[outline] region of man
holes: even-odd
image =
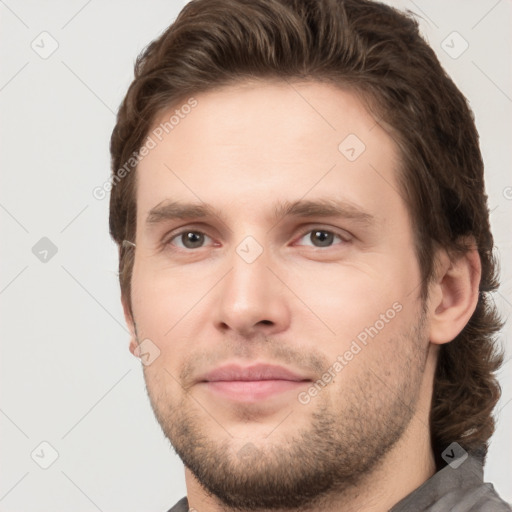
[[[492,336],[502,325],[487,295],[497,287],[478,136],[467,103],[419,34],[416,21],[383,4],[360,0],[195,0],[186,6],[173,25],[138,58],[134,80],[121,107],[111,141],[113,179],[109,228],[120,249],[120,274],[123,308],[132,333],[130,351],[142,359],[148,394],[158,422],[185,465],[187,496],[170,511],[442,511],[502,511],[511,509],[481,477],[488,441],[495,427],[491,413],[500,395],[494,375],[502,360],[495,350]]]

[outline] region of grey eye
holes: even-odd
[[[334,234],[328,231],[322,230],[315,230],[310,233],[310,239],[313,244],[320,247],[323,247],[332,245],[334,238]]]
[[[209,237],[203,233],[196,231],[185,231],[179,234],[178,234],[171,240],[173,244],[181,248],[189,249],[193,249],[202,247],[205,243],[205,239]]]
[[[329,247],[333,245],[336,241],[343,242],[341,236],[331,231],[322,229],[314,229],[304,234],[299,240],[299,245],[319,247]]]

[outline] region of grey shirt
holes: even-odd
[[[483,466],[479,459],[470,456],[455,469],[456,464],[452,463],[453,467],[449,465],[440,470],[418,488],[395,505],[388,512],[511,512],[512,508],[499,497],[492,484],[483,482]],[[188,512],[188,502],[185,496],[167,512]]]

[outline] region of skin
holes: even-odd
[[[413,247],[413,227],[395,178],[400,157],[394,141],[354,94],[320,82],[265,82],[243,82],[195,96],[198,104],[140,163],[137,170],[137,231],[132,287],[132,316],[125,296],[122,301],[132,336],[130,350],[137,355],[137,345],[148,338],[161,354],[143,369],[149,397],[159,423],[184,462],[189,506],[199,511],[248,510],[340,511],[381,511],[388,510],[435,473],[428,423],[435,366],[439,345],[450,341],[461,331],[476,307],[481,264],[475,249],[453,261],[440,249],[436,273],[425,305],[419,298],[421,275]],[[284,366],[311,381],[261,400],[236,400],[220,395],[198,380],[202,374],[228,362],[246,366],[259,362]],[[334,200],[372,215],[370,224],[339,216],[274,217],[276,203],[300,200]],[[307,391],[352,345],[358,335],[396,305],[401,309],[313,396],[307,404],[298,400],[298,393]],[[148,213],[168,200],[212,205],[219,214],[147,224]],[[350,134],[356,134],[367,148],[352,162],[337,147]],[[187,248],[176,234],[181,228],[206,234],[195,248]],[[250,264],[235,250],[250,235],[256,242],[240,247],[262,253]],[[155,126],[175,112],[175,105],[156,122]]]

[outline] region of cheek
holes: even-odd
[[[386,271],[377,267],[358,265],[328,265],[320,266],[318,264],[307,267],[302,266],[300,272],[289,273],[288,281],[294,283],[293,290],[299,301],[290,296],[297,305],[296,316],[299,325],[325,335],[324,340],[332,340],[332,346],[341,350],[361,333],[364,340],[364,331],[377,323],[377,329],[391,331],[389,325],[398,323],[394,321],[403,299],[400,291],[404,285],[391,277],[393,270],[388,267]],[[302,318],[311,318],[308,328],[300,318]],[[385,256],[378,255],[385,268]],[[384,314],[384,320],[380,319]]]
[[[155,270],[141,264],[134,266],[132,282],[132,301],[134,317],[136,322],[139,338],[149,338],[157,344],[164,355],[172,348],[172,353],[180,352],[190,339],[198,335],[197,330],[206,324],[205,307],[208,303],[208,292],[215,282],[211,274],[199,279],[197,271],[186,271],[173,269]]]
[[[132,302],[134,315],[138,330],[139,337],[148,337],[157,340],[164,340],[166,334],[184,313],[183,308],[187,291],[181,289],[179,282],[167,279],[163,279],[160,273],[154,272],[136,263],[134,267],[132,282]]]
[[[151,364],[143,364],[144,374],[148,391],[152,394],[152,402],[160,400],[168,401],[170,396],[179,396],[179,391],[177,382],[185,348],[186,342],[181,334],[186,323],[183,294],[176,294],[171,287],[165,286],[160,279],[155,279],[150,272],[136,272],[135,268],[132,282],[133,312],[137,328],[138,339],[141,344],[141,352],[147,351],[144,347],[151,347]]]

